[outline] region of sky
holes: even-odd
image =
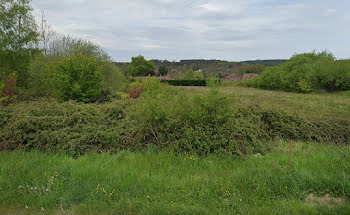
[[[297,53],[328,50],[338,58],[350,58],[350,0],[201,0],[59,0],[31,0],[35,16],[40,18],[41,10],[45,12],[47,21],[56,32],[63,34],[88,39],[100,45],[116,61],[130,61],[132,56],[143,55],[147,59],[173,60],[190,59],[216,59],[232,61],[237,61],[263,59],[286,59]]]

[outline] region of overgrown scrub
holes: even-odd
[[[288,61],[281,66],[268,68],[256,78],[242,82],[243,85],[267,89],[306,93],[321,91],[333,91],[350,90],[350,60],[335,60],[335,58],[332,54],[325,51],[320,53],[308,53],[295,55]]]
[[[191,94],[186,91],[160,83],[157,79],[148,78],[142,81],[143,91],[140,97],[136,99],[129,99],[125,98],[121,101],[101,104],[88,104],[72,102],[57,103],[53,100],[14,104],[0,109],[0,149],[6,150],[18,149],[52,151],[64,151],[74,155],[79,155],[91,151],[115,151],[127,149],[138,150],[143,150],[150,147],[160,150],[170,150],[179,153],[186,153],[202,155],[217,153],[232,156],[239,156],[251,153],[266,153],[270,148],[269,143],[278,139],[295,140],[336,144],[348,144],[350,139],[350,119],[333,118],[325,119],[294,115],[278,110],[267,110],[257,106],[246,106],[236,100],[234,95],[222,93],[219,88],[213,87],[199,94]]]
[[[340,144],[349,143],[350,120],[323,121],[313,120],[291,115],[278,111],[267,111],[257,107],[246,107],[234,102],[234,96],[221,93],[219,89],[214,87],[208,93],[193,96],[176,91],[170,87],[163,86],[155,79],[145,79],[145,94],[130,111],[128,120],[131,124],[128,128],[129,132],[134,139],[127,139],[130,145],[139,143],[140,145],[153,144],[165,148],[172,148],[178,151],[202,154],[222,152],[232,155],[239,155],[249,153],[264,152],[269,149],[268,142],[277,139],[304,140]]]
[[[5,150],[20,149],[31,150],[54,151],[56,152],[63,151],[73,155],[83,154],[89,151],[109,151],[118,149],[122,144],[122,133],[121,126],[119,122],[124,115],[122,103],[115,103],[101,105],[93,104],[79,104],[73,101],[62,103],[58,103],[53,100],[41,101],[31,102],[30,105],[23,103],[0,109],[0,149]]]

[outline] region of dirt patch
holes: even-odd
[[[314,194],[309,194],[305,200],[307,204],[313,207],[320,206],[325,206],[330,208],[341,205],[345,205],[347,203],[346,199],[342,198],[338,198],[332,197],[328,194],[324,195],[326,196],[319,197],[312,195]]]

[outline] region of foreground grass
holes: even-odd
[[[0,214],[36,214],[40,213],[71,214],[350,214],[350,204],[336,205],[332,208],[320,205],[315,207],[306,204],[305,199],[310,192],[317,196],[329,195],[344,198],[347,203],[350,198],[350,146],[332,146],[302,143],[296,143],[291,154],[288,149],[289,143],[277,143],[271,152],[262,157],[248,156],[237,160],[227,157],[221,157],[214,155],[207,157],[198,157],[191,155],[185,155],[179,156],[165,152],[158,153],[152,152],[121,152],[115,155],[103,154],[91,154],[76,159],[63,155],[51,154],[36,152],[0,152],[0,209]]]
[[[282,110],[288,113],[299,115],[305,117],[309,117],[327,119],[350,119],[350,91],[331,93],[309,94],[292,93],[279,91],[265,90],[245,87],[233,86],[222,87],[223,92],[231,93],[244,105],[258,105],[265,109],[278,110]],[[208,88],[202,87],[184,87],[182,88],[193,93],[198,93],[209,90]]]

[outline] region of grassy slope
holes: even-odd
[[[113,155],[104,154],[100,155],[92,154],[75,159],[62,155],[33,152],[26,152],[0,153],[0,209],[0,214],[35,214],[39,213],[78,214],[230,214],[350,214],[350,204],[329,209],[325,206],[312,208],[303,201],[310,192],[320,196],[327,194],[350,199],[350,146],[339,147],[301,143],[296,143],[293,152],[293,161],[288,175],[288,162],[290,154],[288,150],[288,143],[278,143],[272,152],[260,158],[251,156],[236,160],[213,155],[205,158],[198,158],[190,155],[176,156],[165,152],[157,154],[153,152],[142,153],[128,152],[123,152]],[[50,183],[49,191],[45,191]]]
[[[222,90],[227,93],[231,93],[239,99],[243,105],[259,105],[264,108],[269,109],[276,109],[303,116],[329,119],[333,118],[350,119],[350,91],[335,93],[311,94],[303,94],[264,90],[252,88],[234,86],[232,87],[222,87]],[[199,93],[209,89],[202,87],[184,87],[183,89],[195,93]]]

